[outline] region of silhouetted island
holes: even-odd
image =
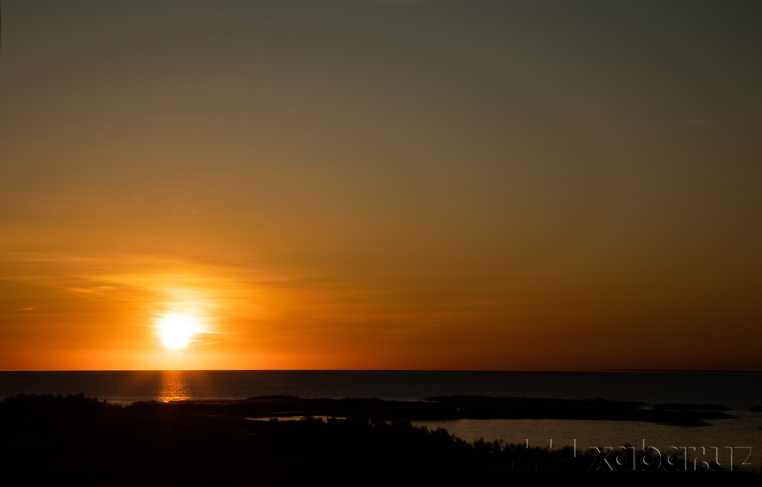
[[[441,396],[428,398],[424,401],[407,401],[360,398],[329,399],[323,398],[302,398],[291,396],[260,396],[243,400],[203,401],[180,401],[167,403],[139,402],[130,406],[148,413],[153,409],[172,410],[174,414],[214,414],[242,417],[268,417],[313,416],[363,418],[374,420],[432,420],[475,419],[564,419],[615,420],[649,422],[681,426],[702,426],[707,424],[704,420],[716,420],[734,417],[722,411],[730,411],[729,407],[720,405],[661,404],[650,407],[642,402],[604,400],[600,399],[586,400],[474,396]]]
[[[711,407],[690,409],[690,405],[672,405],[643,409],[641,403],[453,396],[413,402],[370,399],[308,399],[286,396],[270,396],[231,401],[137,402],[124,407],[82,396],[18,395],[0,402],[0,484],[5,485],[258,485],[506,485],[525,481],[537,485],[640,485],[652,479],[697,485],[759,485],[759,474],[724,470],[712,464],[707,471],[681,468],[679,462],[655,466],[647,452],[633,452],[625,469],[605,457],[566,448],[552,450],[478,441],[472,444],[451,436],[445,431],[413,427],[407,419],[475,417],[556,417],[589,419],[603,413],[607,419],[631,419],[635,411],[652,411],[655,416],[639,416],[641,421],[671,422],[672,413],[695,413],[698,420],[722,414]],[[303,415],[300,421],[253,421],[249,418]]]

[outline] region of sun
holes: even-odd
[[[193,315],[178,313],[169,313],[160,317],[157,323],[157,331],[163,345],[167,348],[173,350],[178,350],[183,348],[189,344],[195,334],[200,331],[199,320]]]

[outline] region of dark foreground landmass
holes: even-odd
[[[696,464],[684,458],[655,458],[651,453],[632,450],[598,454],[575,452],[569,448],[553,450],[485,442],[467,443],[441,430],[430,431],[412,426],[406,419],[469,417],[505,417],[509,404],[531,417],[544,417],[555,407],[608,412],[615,419],[631,406],[592,401],[577,404],[498,398],[451,397],[418,403],[364,399],[327,400],[286,397],[265,397],[239,401],[139,402],[125,407],[82,396],[18,395],[0,402],[0,485],[324,485],[571,485],[639,485],[654,481],[685,485],[760,485],[760,474],[722,470],[716,465]],[[291,415],[328,416],[326,420],[306,418],[300,421],[251,421],[246,418]],[[665,404],[664,411],[696,411]],[[425,406],[438,403],[442,409]]]

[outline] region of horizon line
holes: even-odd
[[[636,368],[632,369],[584,369],[562,370],[514,370],[504,369],[35,369],[13,370],[0,370],[0,373],[25,372],[213,372],[217,371],[230,372],[505,372],[528,373],[613,373],[617,372],[652,373],[726,373],[749,374],[762,373],[762,370],[711,369],[651,369]]]

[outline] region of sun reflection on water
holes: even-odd
[[[181,371],[162,371],[161,384],[158,400],[162,402],[189,400],[193,398],[188,382],[184,375]]]

